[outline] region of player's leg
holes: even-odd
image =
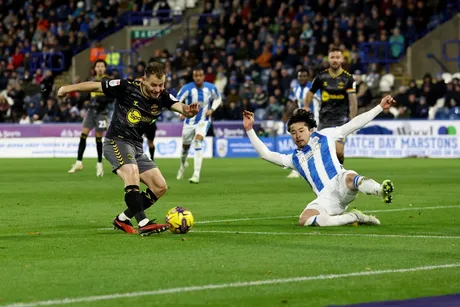
[[[96,133],[95,132],[96,142],[96,146],[98,158],[96,167],[97,171],[96,175],[101,178],[104,174],[103,166],[102,162],[103,150],[102,140],[104,133],[106,130],[108,126],[108,118],[106,114],[98,114],[96,118],[96,129],[95,127]]]
[[[359,221],[359,217],[352,212],[348,212],[343,214],[337,215],[331,215],[322,207],[320,203],[316,203],[315,200],[307,206],[301,214],[299,218],[299,222],[300,226],[340,226],[352,224]]]
[[[145,214],[145,210],[149,208],[161,197],[167,192],[167,184],[162,174],[153,161],[149,159],[142,151],[142,148],[137,148],[137,163],[139,168],[140,178],[143,183],[147,185],[147,189],[141,193],[143,211],[135,214],[135,217],[138,222],[140,235],[148,235],[165,231],[168,229],[168,224],[157,224],[154,219],[150,221]],[[143,153],[140,156],[139,153]]]
[[[194,142],[193,140],[195,150],[194,157],[194,171],[193,175],[189,180],[190,183],[198,184],[200,179],[200,175],[203,159],[203,142],[208,130],[209,126],[209,122],[200,122],[197,126],[195,133]]]
[[[128,233],[139,233],[134,228],[130,220],[133,218],[136,213],[143,211],[142,202],[139,185],[140,181],[139,170],[135,158],[135,150],[132,145],[122,141],[110,139],[106,139],[103,144],[103,151],[105,158],[109,161],[112,166],[113,172],[119,176],[123,180],[125,195],[124,199],[127,206],[130,210],[128,214],[123,213],[115,217],[112,224],[117,228]]]
[[[72,166],[68,173],[75,173],[75,172],[83,169],[82,159],[83,159],[84,152],[86,148],[86,140],[91,130],[91,128],[86,126],[90,125],[89,124],[85,117],[84,123],[83,121],[83,126],[80,137],[79,145],[78,147],[77,160]]]
[[[184,124],[182,132],[182,144],[183,142],[180,163],[180,167],[178,171],[177,176],[176,178],[179,180],[183,179],[184,172],[188,165],[187,160],[188,153],[195,133],[195,127],[191,125],[188,125]]]
[[[345,180],[347,188],[351,191],[359,191],[368,195],[374,195],[380,197],[382,197],[385,203],[391,203],[393,199],[392,194],[394,190],[394,185],[391,180],[385,180],[380,184],[373,179],[358,175],[358,174],[352,171],[348,171]]]

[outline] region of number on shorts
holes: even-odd
[[[105,120],[100,120],[99,123],[98,128],[104,129],[107,128],[107,121]]]

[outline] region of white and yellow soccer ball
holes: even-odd
[[[166,223],[169,224],[169,229],[171,233],[178,234],[185,234],[190,231],[194,224],[194,218],[191,212],[187,209],[183,207],[178,206],[171,209],[167,212],[166,217]]]

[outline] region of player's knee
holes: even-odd
[[[313,216],[309,216],[303,217],[302,215],[299,219],[299,225],[302,226],[318,226],[317,222],[316,224],[317,218],[319,216],[315,215]]]
[[[140,180],[139,177],[139,170],[137,165],[135,164],[126,164],[122,166],[117,170],[117,174],[125,181],[125,184],[138,184],[136,183]]]
[[[195,140],[202,141],[203,141],[204,137],[202,135],[198,134],[195,136]]]
[[[167,190],[168,190],[168,186],[167,186],[166,182],[164,182],[160,184],[155,185],[154,191],[155,195],[159,198],[165,194],[166,194]]]
[[[197,149],[201,149],[202,147],[202,140],[195,139],[194,142],[194,148]]]

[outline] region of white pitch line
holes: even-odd
[[[223,223],[228,222],[248,221],[257,220],[283,219],[290,218],[299,217],[300,213],[299,215],[281,216],[262,217],[246,218],[225,219],[217,220],[210,220],[196,221],[195,224]],[[422,210],[448,209],[454,208],[460,208],[460,205],[455,205],[453,206],[417,207],[395,208],[390,209],[368,210],[362,210],[366,213],[387,212],[407,211]]]
[[[368,237],[391,238],[413,238],[436,239],[460,239],[460,236],[447,236],[425,235],[400,235],[378,234],[370,234],[348,233],[330,233],[308,232],[274,232],[240,231],[236,230],[232,231],[208,230],[193,230],[190,232],[197,233],[236,234],[261,235],[278,235],[301,236],[326,236],[349,237]]]
[[[77,303],[102,301],[118,299],[143,297],[144,296],[151,296],[176,293],[193,292],[207,290],[248,287],[266,285],[281,284],[319,280],[327,280],[345,278],[351,277],[368,276],[387,274],[406,273],[412,272],[427,271],[441,269],[455,268],[460,267],[460,263],[452,263],[454,264],[434,265],[410,268],[381,270],[373,271],[364,271],[341,274],[334,274],[311,276],[304,276],[287,278],[238,282],[219,284],[210,284],[206,285],[172,288],[145,291],[122,293],[109,294],[105,295],[70,298],[58,299],[25,303],[17,303],[6,305],[0,307],[29,307],[44,306],[61,305]]]

